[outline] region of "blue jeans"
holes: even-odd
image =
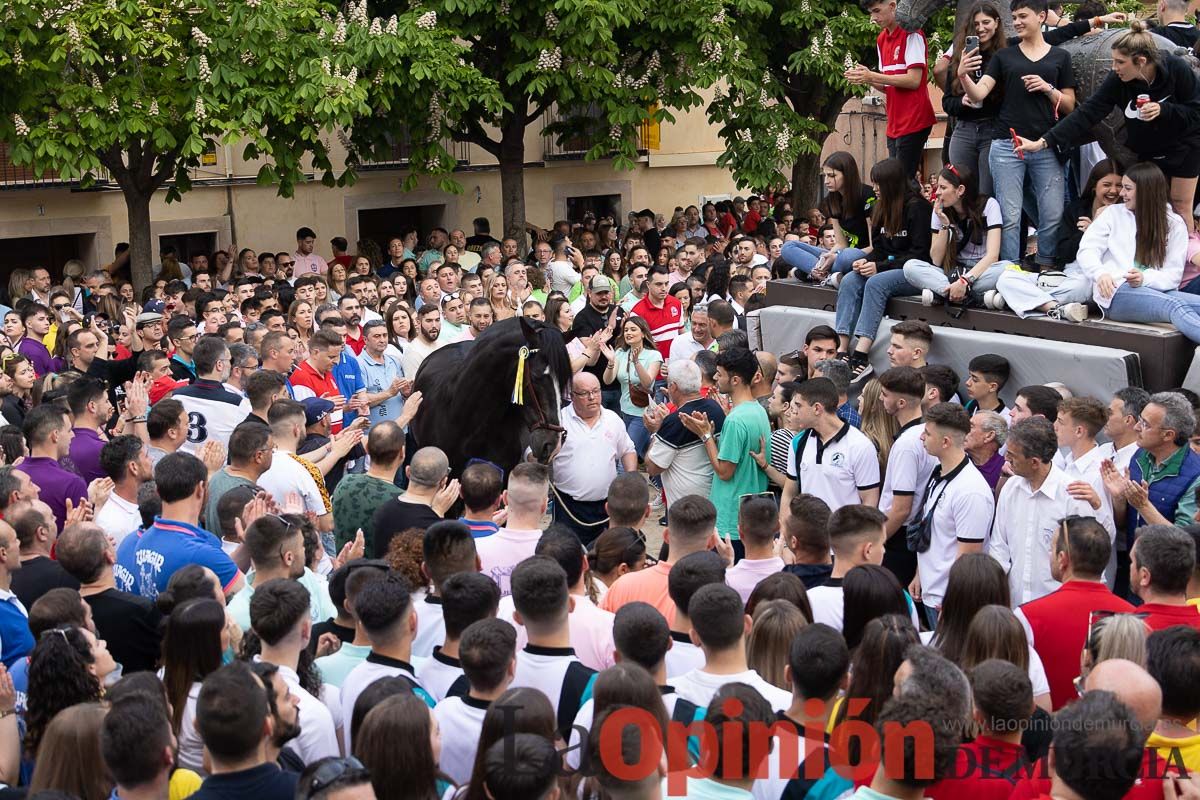
[[[850,272],[843,277],[839,287],[835,318],[835,329],[839,335],[849,335],[852,330],[857,337],[874,341],[888,301],[891,297],[918,295],[920,290],[905,280],[903,269],[891,269],[866,278],[855,272]]]
[[[643,418],[640,416],[629,415],[623,414],[624,420],[626,424],[628,433],[633,441],[638,458],[642,459],[649,445],[651,437],[644,424]]]
[[[1020,234],[1021,214],[1023,207],[1036,224],[1038,235],[1037,263],[1048,266],[1053,265],[1065,203],[1065,178],[1063,166],[1053,151],[1048,149],[1033,153],[1024,153],[1024,160],[1016,154],[1010,139],[994,139],[990,150],[989,163],[997,200],[1001,207],[1003,221],[1001,251],[1001,259],[1020,262],[1023,255],[1020,251]]]
[[[806,278],[815,266],[821,255],[828,252],[823,248],[801,242],[789,241],[783,244],[780,257],[792,269],[795,277],[802,280]],[[855,248],[847,248],[838,254],[834,262],[831,272],[849,272],[854,261],[866,255],[862,250]]]
[[[1116,321],[1139,322],[1170,322],[1191,341],[1200,343],[1200,296],[1178,291],[1164,292],[1144,287],[1132,287],[1127,284],[1122,284],[1117,288],[1106,315]]]
[[[993,184],[988,162],[992,141],[991,130],[995,120],[971,121],[958,120],[949,146],[949,159],[952,164],[969,167],[976,175],[980,193],[991,196],[993,192]]]

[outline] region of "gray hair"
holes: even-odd
[[[319,324],[322,317],[331,312],[340,315],[340,311],[337,305],[326,303],[317,307],[314,313],[315,318]]]
[[[494,242],[488,242],[482,246],[480,252],[481,258],[486,258],[492,251],[498,252],[502,249],[499,244]]]
[[[904,659],[910,662],[912,667],[909,677],[899,688],[899,696],[915,694],[938,698],[945,704],[949,716],[955,720],[965,720],[972,714],[972,693],[969,681],[960,668],[929,646],[913,644],[904,652]]]
[[[1159,392],[1150,396],[1148,402],[1161,406],[1165,412],[1162,428],[1176,431],[1175,444],[1181,446],[1185,444],[1195,430],[1196,424],[1195,415],[1190,403],[1183,395],[1175,392]]]
[[[699,393],[701,388],[701,374],[699,366],[693,361],[685,360],[670,364],[668,382],[676,385],[681,393],[690,395]]]
[[[386,328],[386,323],[380,319],[373,319],[362,324],[362,328],[364,336],[369,330],[372,330],[377,327],[382,327]]]
[[[1058,447],[1057,439],[1052,423],[1043,417],[1037,416],[1022,420],[1011,428],[1008,439],[1010,449],[1013,444],[1019,444],[1026,456],[1036,458],[1044,464],[1051,464]]]
[[[449,471],[449,463],[447,455],[440,449],[436,447],[424,447],[416,452],[408,468],[408,475],[410,483],[423,488],[431,488],[438,487]]]
[[[256,362],[258,361],[258,353],[252,346],[242,343],[236,343],[229,346],[231,366],[240,368],[248,364],[251,358]]]
[[[995,442],[998,448],[1004,446],[1009,436],[1009,427],[1003,416],[996,412],[979,410],[975,412],[974,419],[979,419],[983,432],[993,434]]]
[[[839,359],[828,359],[818,362],[815,366],[815,371],[833,383],[839,395],[848,393],[852,377],[851,369],[847,363]]]
[[[1114,397],[1122,402],[1125,413],[1136,417],[1140,415],[1146,404],[1151,399],[1149,394],[1144,388],[1131,386],[1120,389],[1114,393]]]
[[[1149,569],[1151,587],[1164,594],[1179,595],[1185,592],[1195,566],[1196,556],[1196,546],[1191,536],[1175,525],[1152,524],[1139,527],[1135,532],[1135,538],[1132,548],[1133,567]]]

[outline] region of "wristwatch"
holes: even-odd
[[[710,431],[710,433],[705,433],[701,438],[701,440],[704,444],[713,439],[713,435]]]

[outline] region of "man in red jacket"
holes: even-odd
[[[1137,529],[1135,541],[1131,550],[1130,584],[1132,591],[1144,602],[1137,610],[1152,631],[1183,624],[1200,629],[1200,609],[1187,603],[1187,587],[1196,563],[1195,544],[1190,536],[1174,525],[1146,525]]]
[[[1025,628],[1031,644],[1043,663],[1049,683],[1053,708],[1057,710],[1078,696],[1072,681],[1079,675],[1080,655],[1088,637],[1090,623],[1095,612],[1127,613],[1134,610],[1130,604],[1112,593],[1102,579],[1102,573],[1111,556],[1111,537],[1098,520],[1091,517],[1068,517],[1059,525],[1052,553],[1051,576],[1063,584],[1056,591],[1021,606],[1015,612]]]

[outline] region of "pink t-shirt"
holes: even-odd
[[[782,559],[776,555],[765,559],[743,559],[733,566],[726,570],[726,584],[736,590],[742,598],[743,603],[747,602],[753,590],[761,580],[783,570],[785,565]]]
[[[481,563],[481,573],[493,579],[497,584],[503,597],[511,595],[511,574],[516,565],[525,559],[533,556],[536,545],[542,534],[541,529],[527,530],[515,530],[501,527],[496,534],[475,540],[477,554]]]

